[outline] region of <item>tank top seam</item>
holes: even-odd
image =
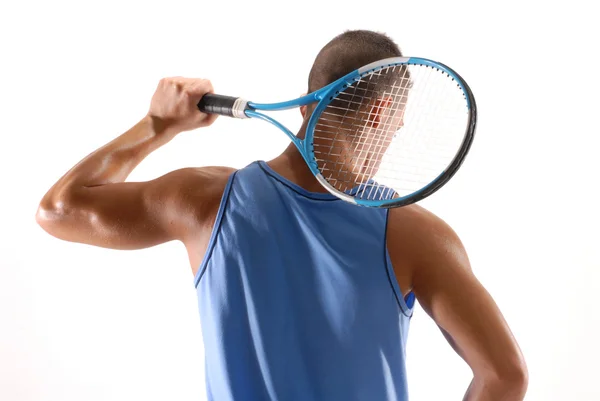
[[[223,221],[225,216],[225,212],[229,203],[230,195],[232,191],[233,183],[239,170],[233,173],[229,178],[223,194],[219,208],[211,234],[206,252],[200,266],[197,274],[194,280],[194,286],[197,287],[206,270],[214,249],[216,245]]]
[[[413,313],[413,308],[409,308],[405,301],[398,283],[392,268],[387,245],[387,236],[388,222],[389,210],[386,210],[385,213],[384,235],[383,248],[383,252],[384,266],[389,283],[392,291],[397,302],[398,306],[403,314],[408,318],[412,317]]]

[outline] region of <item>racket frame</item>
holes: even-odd
[[[461,166],[471,146],[475,132],[477,117],[477,111],[474,97],[467,83],[453,70],[444,64],[424,58],[416,57],[395,57],[377,61],[355,70],[320,89],[298,98],[288,101],[273,103],[258,103],[246,101],[240,98],[236,100],[235,109],[230,116],[237,117],[257,118],[270,123],[285,133],[298,149],[312,173],[322,186],[328,191],[339,198],[356,205],[379,208],[388,208],[404,206],[414,203],[430,195],[435,192],[448,182]],[[328,183],[319,170],[317,164],[314,153],[313,140],[314,131],[321,114],[337,94],[364,76],[381,69],[400,65],[418,65],[425,66],[440,70],[452,78],[463,92],[469,113],[469,118],[461,147],[445,170],[429,183],[411,194],[401,197],[383,200],[373,200],[356,198],[338,190]],[[280,111],[307,105],[318,102],[308,122],[304,139],[299,139],[295,134],[282,124],[273,118],[258,111]]]

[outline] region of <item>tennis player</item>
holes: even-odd
[[[147,182],[124,182],[133,169],[150,153],[174,139],[179,133],[210,126],[217,117],[201,113],[196,106],[202,96],[214,90],[208,80],[177,77],[160,80],[147,114],[128,131],[84,158],[55,183],[42,199],[36,217],[42,228],[59,239],[114,249],[141,249],[176,240],[185,244],[194,278],[204,339],[208,399],[219,401],[297,401],[408,400],[405,344],[416,299],[429,314],[458,355],[472,368],[473,378],[463,399],[482,401],[522,401],[527,388],[527,371],[523,356],[497,305],[473,274],[463,245],[453,230],[439,218],[417,205],[391,209],[364,208],[347,203],[326,192],[314,177],[293,144],[272,161],[258,161],[238,170],[227,167],[183,168]],[[316,57],[308,79],[308,92],[314,91],[351,71],[376,60],[403,55],[396,44],[384,34],[361,30],[345,32],[331,40]],[[311,113],[310,106],[300,108],[304,119],[298,134],[301,138]],[[422,355],[435,364],[435,355]]]

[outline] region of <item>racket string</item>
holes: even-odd
[[[357,191],[356,196],[365,199],[389,199],[412,194],[437,177],[450,163],[461,145],[468,117],[464,93],[455,82],[438,70],[429,67],[414,65],[409,67],[396,65],[368,74],[341,92],[322,112],[314,130],[313,141],[315,157],[319,169],[326,180],[336,189],[342,192]]]
[[[350,185],[352,182],[351,177],[349,177],[351,170],[343,168],[348,162],[344,156],[336,158],[334,165],[334,169],[330,170],[329,179],[334,179],[333,176],[335,174],[342,177],[335,178],[335,181],[341,183],[341,188],[338,188],[344,192],[353,189]],[[363,118],[358,119],[350,116],[350,132],[354,133],[362,128]],[[347,119],[348,113],[352,108],[347,107],[340,122],[340,126],[348,123]],[[372,76],[369,76],[369,81],[359,80],[361,83],[365,83],[368,88],[372,84],[371,81]],[[353,98],[357,91],[358,85],[353,87]],[[362,106],[363,100],[362,95],[360,95],[361,102],[358,103]],[[343,139],[342,143],[346,144],[349,142]],[[331,156],[331,147],[329,153]],[[336,113],[332,113],[333,115],[337,115]],[[349,134],[345,133],[346,137]],[[368,91],[364,92],[368,94]],[[350,136],[356,136],[351,134]],[[362,131],[360,135],[362,136]]]
[[[401,99],[404,95],[407,87],[395,86],[396,80],[389,88],[392,93],[393,101],[397,102],[398,92],[402,91],[400,97]],[[385,134],[389,129],[392,123],[392,119],[388,118],[378,133],[380,134],[378,139],[377,146]],[[373,158],[369,164],[368,171],[375,167],[376,158]],[[372,185],[371,189],[367,195],[367,199],[371,197],[374,187]],[[400,103],[395,106],[399,109],[403,106]],[[382,111],[379,103],[377,107],[379,112]],[[396,65],[392,72],[392,75],[395,71]],[[378,189],[380,188],[380,184],[378,184]],[[398,111],[399,110],[394,110],[394,113]],[[389,145],[385,148],[389,147]],[[384,96],[385,98],[385,91]]]
[[[333,143],[335,143],[336,140],[339,132],[341,130],[337,129],[334,135],[333,139]],[[354,89],[351,96],[350,101],[351,103],[354,98],[355,93],[356,95],[356,88],[354,87],[350,87]],[[342,117],[342,123],[346,116],[349,110],[350,109],[346,109],[343,116]],[[347,189],[348,188],[344,188],[341,192],[345,192]],[[325,170],[326,168],[326,164],[324,164],[323,166]],[[331,174],[329,178],[328,176],[328,179],[331,179]]]
[[[382,144],[383,135],[379,135],[375,141],[367,141],[363,139],[365,132],[365,125],[361,124],[360,138],[355,144],[353,155],[349,161],[344,158],[338,164],[345,164],[349,162],[354,167],[358,164],[364,164],[368,155],[373,152],[373,143],[377,142],[374,149],[376,153],[380,153],[380,148],[387,145],[384,140]],[[377,99],[373,94],[377,92],[373,89],[368,89],[373,83],[371,80],[373,76],[382,76],[378,73],[370,76],[368,81],[360,80],[367,83],[367,89],[361,88],[364,93],[361,101]],[[346,179],[343,190],[347,190],[349,185],[355,186],[358,184],[357,192],[363,194],[369,179],[366,173],[359,182],[349,182]],[[370,110],[366,113],[359,111],[358,114],[362,121],[365,117],[359,114],[366,114],[366,119],[378,115],[380,111],[380,103],[375,106],[371,106]],[[387,85],[386,89],[389,90],[399,92],[401,89],[404,94],[406,86],[396,86],[396,80],[392,85]],[[336,155],[332,151],[334,147],[332,146],[328,155]],[[371,190],[367,196],[371,196],[374,186],[371,186]],[[358,155],[354,157],[359,146],[360,146],[360,151]],[[402,81],[406,80],[405,73],[402,77]],[[396,94],[393,94],[394,102],[396,102]],[[392,72],[394,72],[397,66],[393,66]],[[367,164],[367,171],[372,167]],[[382,127],[382,133],[386,127]],[[364,145],[368,144],[368,148]],[[377,136],[377,132],[374,133]]]

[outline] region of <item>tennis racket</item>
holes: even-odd
[[[397,57],[374,62],[352,72],[316,91],[293,100],[276,103],[254,103],[241,98],[207,93],[198,104],[199,111],[238,118],[256,118],[269,122],[284,132],[296,146],[319,183],[328,191],[339,198],[360,206],[384,208],[400,207],[419,201],[434,193],[449,181],[461,166],[473,141],[476,125],[476,106],[474,97],[466,82],[455,71],[440,63],[422,58]],[[302,140],[277,120],[258,111],[274,111],[315,104]]]

